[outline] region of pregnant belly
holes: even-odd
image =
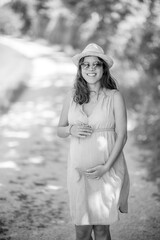
[[[71,141],[70,148],[70,159],[72,167],[77,168],[81,168],[79,169],[85,170],[91,167],[93,167],[99,164],[105,164],[105,163],[107,160],[109,155],[109,151],[108,146],[106,139],[103,141],[97,138],[90,138],[86,139],[74,139]]]

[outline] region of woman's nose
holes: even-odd
[[[94,70],[95,69],[94,65],[90,65],[89,68],[89,69]]]

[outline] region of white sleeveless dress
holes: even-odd
[[[69,153],[68,162],[67,181],[70,205],[70,211],[73,222],[77,225],[110,225],[119,219],[119,211],[126,213],[128,212],[129,177],[127,168],[123,152],[121,153],[111,169],[102,176],[99,180],[95,179],[88,179],[83,172],[83,171],[100,164],[104,164],[107,160],[114,146],[116,138],[115,127],[115,122],[113,108],[114,93],[118,90],[109,90],[103,89],[99,96],[97,104],[90,116],[87,116],[83,110],[83,106],[75,103],[72,98],[70,105],[68,116],[68,120],[69,124],[89,124],[94,130],[91,136],[89,136],[84,139],[71,136],[70,148]]]

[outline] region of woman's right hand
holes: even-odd
[[[91,127],[92,126],[90,126],[86,124],[79,124],[71,126],[70,132],[72,136],[82,138],[86,138],[86,137],[91,135],[93,131]]]

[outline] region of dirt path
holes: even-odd
[[[32,57],[33,71],[31,79],[28,82],[28,87],[21,98],[13,105],[9,112],[1,117],[0,122],[0,190],[0,239],[7,240],[74,240],[74,227],[71,223],[68,208],[68,198],[66,186],[66,175],[68,140],[59,139],[56,135],[56,127],[58,120],[64,94],[71,85],[73,80],[75,71],[70,61],[63,53],[50,51],[47,55],[39,52],[38,56]],[[131,135],[125,148],[126,157],[131,178],[130,211],[128,215],[122,215],[120,221],[112,226],[111,229],[113,240],[160,240],[160,202],[156,199],[157,189],[152,183],[146,181],[147,171],[142,164],[144,153],[142,149],[138,149],[133,142],[133,138]],[[150,152],[145,151],[145,155],[149,156]]]

